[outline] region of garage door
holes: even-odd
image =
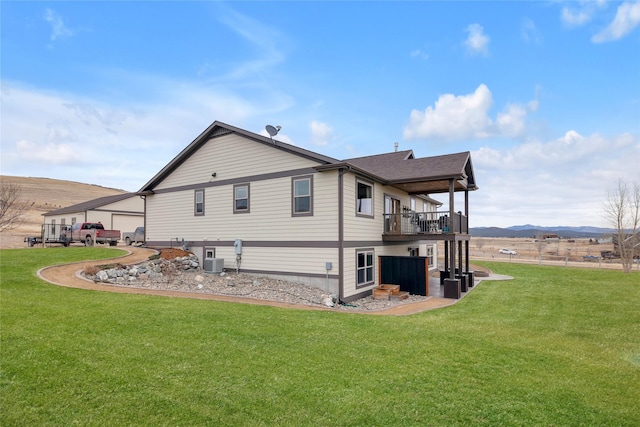
[[[133,232],[138,227],[144,226],[144,215],[136,215],[112,214],[112,219],[113,229],[122,231],[121,233],[129,232]]]

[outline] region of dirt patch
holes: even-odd
[[[160,249],[159,257],[167,260],[171,260],[175,258],[188,256],[193,255],[193,253],[176,248],[163,248],[165,249]]]

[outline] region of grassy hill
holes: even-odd
[[[39,235],[44,213],[57,209],[101,197],[125,193],[127,191],[89,184],[45,178],[20,177],[12,176],[0,176],[0,182],[14,183],[22,187],[22,200],[34,204],[24,217],[25,221],[17,229],[0,233],[0,248],[10,248],[21,247],[25,245],[23,241],[24,237],[32,235]]]

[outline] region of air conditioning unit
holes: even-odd
[[[207,273],[222,273],[224,268],[224,259],[216,258],[205,258],[203,262],[203,270]]]

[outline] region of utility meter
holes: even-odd
[[[242,253],[242,240],[240,239],[236,239],[234,243],[235,253],[237,255],[241,255]]]

